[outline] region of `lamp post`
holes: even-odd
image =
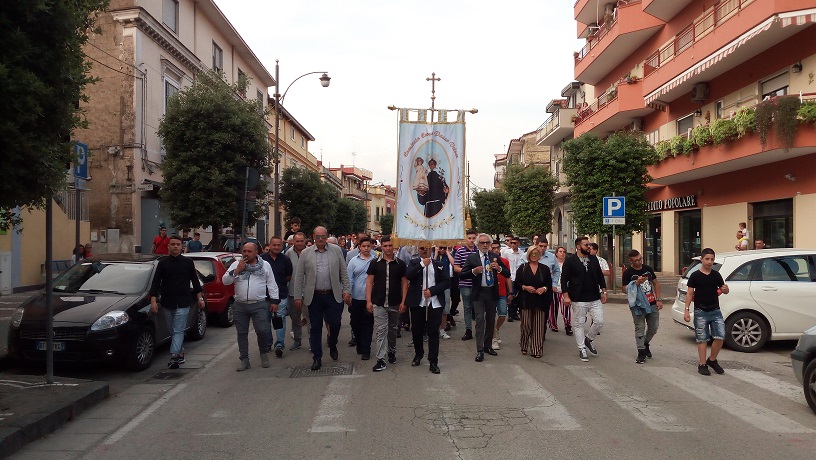
[[[319,78],[322,87],[328,87],[331,79],[326,72],[321,71],[309,72],[298,77],[290,83],[284,92],[282,97],[279,90],[280,85],[279,74],[279,60],[276,60],[275,75],[275,103],[275,138],[275,153],[273,157],[274,167],[274,198],[273,202],[274,222],[273,235],[281,235],[281,225],[279,217],[279,207],[280,151],[280,141],[279,136],[280,114],[281,104],[292,85],[299,79],[312,74],[323,74]]]

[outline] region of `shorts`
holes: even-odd
[[[508,313],[508,309],[507,298],[506,296],[500,296],[497,301],[496,305],[497,311],[497,315],[501,317],[506,317]]]
[[[720,309],[710,311],[706,311],[695,308],[694,311],[695,337],[697,343],[702,343],[707,342],[711,337],[715,340],[723,340],[725,336],[725,329],[723,317]]]

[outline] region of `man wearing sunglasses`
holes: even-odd
[[[599,355],[593,343],[603,325],[603,304],[607,302],[607,286],[597,257],[592,255],[588,238],[584,236],[575,239],[576,254],[569,255],[565,260],[562,268],[561,277],[562,297],[564,305],[571,308],[573,333],[579,348],[579,357],[584,363],[589,360],[587,352],[595,356]],[[592,316],[592,325],[586,333],[584,327],[588,315]]]

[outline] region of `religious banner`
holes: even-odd
[[[398,245],[417,245],[421,243],[448,246],[457,244],[464,239],[465,231],[464,143],[465,139],[464,111],[454,111],[438,110],[434,113],[425,109],[400,109],[399,152],[397,179],[397,200],[393,236]],[[415,120],[409,120],[410,115],[416,115]],[[427,121],[437,115],[437,121]]]

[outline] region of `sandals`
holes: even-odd
[[[527,353],[527,350],[524,350],[522,349],[521,351],[522,355],[527,355],[528,351]]]
[[[534,358],[540,359],[543,356],[539,354],[535,354],[531,356]]]

